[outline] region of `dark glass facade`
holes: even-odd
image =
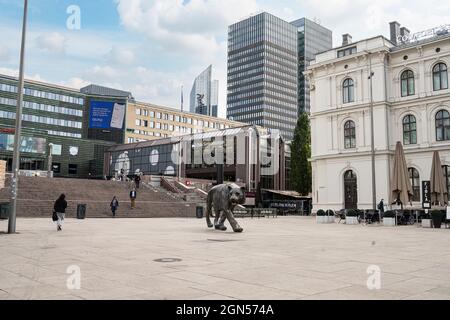
[[[298,90],[297,86],[298,78],[297,53],[298,49],[297,28],[291,24],[268,13],[262,13],[230,26],[228,36],[228,65],[227,118],[234,120],[257,125],[272,129],[278,129],[283,137],[288,140],[292,139],[297,119],[298,109]]]
[[[290,23],[298,28],[298,109],[299,113],[305,111],[309,113],[310,111],[310,94],[309,83],[303,74],[303,73],[309,65],[310,61],[315,59],[315,54],[332,49],[332,31],[312,21],[305,18],[303,18]]]
[[[51,158],[54,177],[73,177],[78,178],[101,177],[103,170],[103,155],[105,150],[115,143],[104,141],[92,140],[87,137],[86,130],[88,123],[88,97],[79,91],[54,85],[33,81],[25,81],[23,103],[20,170],[47,171]],[[0,160],[6,161],[7,171],[11,171],[12,167],[18,90],[18,82],[16,78],[0,74]],[[50,144],[52,144],[52,155],[50,158]]]

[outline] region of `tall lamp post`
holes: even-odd
[[[48,170],[47,177],[49,178],[53,178],[52,171],[52,162],[53,148],[54,144],[52,143],[50,143],[49,146],[48,164]]]
[[[25,52],[26,32],[27,16],[28,0],[24,0],[24,9],[23,18],[22,37],[20,59],[20,68],[19,75],[18,94],[16,116],[15,131],[14,144],[12,174],[11,207],[8,223],[8,233],[13,235],[16,231],[16,221],[17,199],[19,177],[20,161],[21,128],[22,116],[23,95],[24,83],[24,64]]]
[[[369,84],[370,88],[370,106],[371,128],[371,149],[372,183],[372,201],[373,207],[374,213],[377,209],[376,188],[376,178],[375,157],[375,153],[374,130],[374,113],[373,90],[373,79],[374,73],[372,70],[372,63],[371,52],[367,52],[369,56],[369,75],[368,79],[370,80]]]

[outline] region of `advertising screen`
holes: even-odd
[[[125,115],[125,105],[113,102],[99,101],[91,101],[90,108],[90,120],[89,127],[93,129],[122,129]]]
[[[20,152],[37,153],[42,154],[46,154],[46,139],[42,138],[38,138],[32,137],[22,136],[21,141],[21,145]],[[14,149],[14,135],[0,134],[0,150],[13,151]]]

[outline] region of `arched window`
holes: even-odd
[[[414,79],[414,73],[410,70],[405,70],[401,75],[401,93],[402,97],[410,96],[415,94]]]
[[[356,148],[356,136],[355,123],[350,120],[345,123],[344,128],[344,143],[345,149],[349,149]]]
[[[448,77],[447,68],[446,64],[442,63],[437,63],[433,68],[433,85],[434,91],[448,89]]]
[[[415,116],[411,115],[408,115],[403,118],[403,139],[404,145],[416,144],[417,142],[417,129],[416,120]]]
[[[414,168],[408,168],[409,176],[411,183],[413,192],[413,196],[411,200],[412,201],[419,202],[420,200],[420,179],[419,172]]]
[[[348,78],[343,83],[343,103],[347,103],[354,102],[354,82],[352,79]]]
[[[444,181],[445,179],[448,194],[448,198],[450,201],[450,166],[446,165],[442,166],[442,167],[444,175]]]
[[[445,141],[450,140],[450,116],[449,112],[445,110],[440,110],[436,115],[435,125],[436,127],[436,140],[439,141]]]

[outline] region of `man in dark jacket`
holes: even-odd
[[[114,217],[115,217],[116,211],[119,206],[119,203],[116,196],[114,196],[110,204],[111,209],[113,216]]]
[[[139,173],[135,175],[135,183],[136,189],[139,189],[139,187],[141,179],[140,175]]]
[[[62,226],[65,216],[65,211],[67,207],[67,202],[65,199],[65,194],[61,194],[59,198],[56,201],[54,205],[54,211],[56,212],[58,219],[56,222],[57,224],[57,231],[62,231]]]

